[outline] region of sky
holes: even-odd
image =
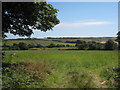
[[[116,37],[116,35],[118,31],[118,3],[116,2],[48,2],[48,3],[53,5],[53,7],[58,9],[59,10],[57,14],[57,18],[60,20],[60,24],[56,25],[52,30],[46,32],[42,32],[39,30],[34,30],[34,34],[30,36],[33,38],[33,37],[36,38],[55,37]],[[21,37],[16,36],[15,36],[8,34],[8,38],[20,38]]]

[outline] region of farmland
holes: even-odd
[[[57,44],[67,45],[68,44],[74,46],[76,44],[71,43],[67,43],[61,42],[50,40],[41,39],[35,40],[36,39],[31,40],[27,39],[29,40],[24,39],[26,40],[22,39],[24,40],[18,40],[14,39],[16,40],[13,39],[11,40],[3,40],[3,44],[6,43],[8,45],[13,45],[13,43],[16,43],[23,42],[27,44],[36,44],[34,45],[39,44],[40,44],[44,46],[46,46],[52,43]]]
[[[66,41],[70,41],[70,39],[59,39],[55,40],[51,39],[42,39],[26,40],[24,39],[20,40],[16,39],[14,40],[4,40],[2,44],[2,45],[6,44],[10,46],[14,44],[14,43],[18,43],[23,42],[27,44],[33,44],[35,45],[40,44],[44,47],[40,48],[31,48],[27,50],[8,50],[2,51],[6,53],[5,54],[3,58],[3,87],[10,87],[17,88],[15,87],[23,88],[27,88],[25,87],[32,88],[82,88],[110,88],[117,87],[116,76],[117,75],[115,71],[118,66],[118,51],[116,50],[77,50],[77,47],[75,47],[75,43],[66,43]],[[48,45],[52,43],[54,44],[71,45],[68,47],[54,47],[50,48],[46,47]],[[97,39],[92,39],[90,40],[94,41]]]
[[[42,2],[36,0],[33,2],[28,2],[30,3],[24,2],[14,2],[10,3],[4,2],[2,4],[2,26],[0,46],[1,52],[1,57],[2,61],[0,71],[1,69],[1,76],[0,84],[2,89],[6,89],[9,88],[10,90],[15,89],[15,90],[19,89],[42,88],[67,88],[65,89],[82,88],[91,89],[98,88],[102,89],[106,88],[111,88],[120,89],[120,64],[118,60],[120,53],[119,54],[120,46],[120,31],[116,30],[118,25],[116,21],[117,19],[117,13],[118,3],[96,3],[98,2],[92,3],[86,3],[76,2],[72,3],[70,2],[66,4],[67,1],[59,3],[49,2],[46,1]]]
[[[105,70],[110,69],[110,72],[112,72],[111,70],[116,67],[117,67],[118,59],[118,52],[116,51],[69,51],[47,50],[43,50],[35,51],[31,50],[27,50],[25,51],[6,51],[5,61],[6,63],[10,63],[13,65],[21,63],[27,64],[29,64],[24,67],[30,70],[30,71],[34,71],[39,72],[38,77],[42,77],[43,78],[43,82],[41,84],[41,79],[36,80],[37,84],[33,86],[30,83],[27,87],[37,87],[42,88],[40,87],[47,88],[80,88],[85,87],[94,88],[99,87],[97,88],[104,87],[102,88],[112,87],[114,87],[109,84],[111,81],[109,80],[113,80],[113,76],[111,74],[110,76],[107,80],[105,75],[107,74],[108,75],[112,73],[106,72],[105,71]],[[9,56],[13,53],[15,53],[15,56],[13,57]],[[22,87],[26,87],[25,85],[20,86]],[[40,74],[45,74],[44,76]],[[72,78],[72,77],[76,77],[77,78]],[[83,75],[83,79],[82,77],[81,75]],[[101,83],[106,82],[103,84]],[[79,83],[83,82],[82,83],[82,84]],[[20,77],[15,77],[18,78]],[[5,83],[7,82],[2,82]],[[14,88],[14,83],[13,86]]]

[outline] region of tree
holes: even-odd
[[[77,40],[76,45],[75,45],[78,49],[83,50],[85,50],[87,47],[87,43],[86,42],[81,40]]]
[[[48,48],[52,48],[56,46],[54,45],[56,44],[52,43],[48,46]]]
[[[9,47],[13,50],[19,50],[20,49],[18,44],[14,43],[13,46]]]
[[[115,45],[114,40],[113,42],[110,38],[105,44],[104,49],[107,50],[114,50],[115,49]]]
[[[91,43],[90,45],[89,43],[89,47],[88,50],[96,50],[96,45]]]
[[[69,43],[68,45],[67,43],[66,47],[70,47]]]
[[[21,50],[28,50],[28,47],[26,43],[20,42],[18,45],[18,46],[20,49]]]
[[[120,51],[120,31],[116,34],[118,35],[116,40],[118,43],[118,48]]]
[[[59,11],[58,10],[54,8],[51,4],[47,4],[46,2],[36,2],[38,3],[32,2],[3,2],[2,5],[2,37],[4,38],[7,36],[4,34],[9,33],[10,33],[14,35],[24,36],[28,36],[28,37],[33,33],[33,29],[37,29],[46,32],[44,31],[51,30],[55,25],[59,24],[60,21],[57,19],[57,15],[55,14]]]

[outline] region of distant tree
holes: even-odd
[[[54,43],[50,43],[52,44],[48,45],[48,48],[52,48],[56,46]]]
[[[54,8],[51,4],[47,4],[47,2],[36,2],[38,3],[32,2],[3,2],[2,5],[2,37],[4,38],[6,37],[5,33],[10,33],[14,35],[24,36],[28,36],[28,37],[33,33],[33,29],[35,29],[43,31],[51,30],[55,25],[59,24],[59,20],[57,19],[57,15],[55,14],[59,11],[58,10]]]
[[[61,44],[57,44],[56,47],[63,47],[65,46]]]
[[[12,50],[19,50],[20,49],[18,44],[14,43],[12,47]]]
[[[78,49],[83,50],[87,49],[87,43],[86,42],[81,40],[77,40],[76,45],[75,45]]]
[[[85,43],[83,44],[79,44],[78,43],[77,48],[81,50],[85,50],[87,46]]]
[[[115,45],[114,41],[113,41],[110,39],[105,43],[104,48],[106,50],[114,50],[115,49]]]
[[[97,42],[96,49],[97,50],[103,50],[104,48],[104,44],[98,43]]]
[[[66,47],[70,47],[69,43],[68,45],[67,43]]]
[[[9,44],[8,46],[5,42],[2,47],[9,47]]]
[[[88,50],[96,50],[96,45],[91,43],[90,45],[89,43]]]
[[[28,47],[26,43],[20,42],[18,45],[21,51],[22,50],[28,50]]]
[[[86,41],[78,40],[77,39],[76,44],[84,43]]]
[[[100,43],[98,43],[94,41],[91,41],[87,43],[88,45],[88,50],[101,50],[103,47],[104,46]]]

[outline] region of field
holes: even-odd
[[[118,76],[117,72],[118,64],[118,51],[116,50],[78,50],[76,46],[74,45],[77,43],[66,43],[66,41],[68,41],[85,40],[86,42],[91,41],[99,42],[101,43],[105,42],[109,39],[115,40],[115,38],[76,38],[71,38],[73,39],[67,38],[51,38],[49,39],[21,39],[3,40],[2,45],[7,44],[5,45],[11,46],[15,43],[17,44],[21,42],[22,42],[28,45],[29,44],[33,44],[34,46],[38,44],[42,45],[43,47],[36,48],[38,47],[29,48],[28,50],[9,50],[2,51],[6,53],[5,54],[3,58],[3,87],[5,87],[10,88],[8,87],[17,88],[15,87],[24,88],[113,88],[118,86],[117,78]],[[59,44],[64,45],[68,45],[70,46],[58,47],[51,47],[53,48],[46,47],[52,43],[56,45]]]
[[[54,43],[56,46],[56,44],[69,45],[73,46],[76,44],[74,43],[66,43],[66,41],[73,41],[82,40],[88,42],[89,41],[93,41],[101,43],[105,43],[106,41],[110,39],[114,41],[115,41],[116,38],[114,37],[109,38],[111,37],[106,38],[104,37],[102,38],[55,38],[45,39],[47,38],[41,39],[20,39],[22,40],[17,39],[13,39],[3,40],[2,44],[6,43],[8,45],[13,45],[13,43],[16,43],[23,42],[27,44],[36,44],[34,45],[39,44],[40,44],[44,46],[46,46],[52,43]]]
[[[44,40],[58,40],[62,42],[71,41],[82,40],[88,42],[89,41],[93,41],[101,43],[105,43],[108,39],[110,39],[114,41],[115,41],[116,38],[114,37],[101,37],[103,38],[99,37],[94,38],[96,37],[92,38],[93,37],[82,37],[80,38],[48,38]]]
[[[66,45],[70,44],[68,45],[74,46],[76,44],[72,43],[67,43],[55,41],[42,39],[37,40],[33,39],[35,40],[3,40],[3,43],[2,44],[6,43],[6,45],[13,45],[13,43],[19,44],[17,43],[22,42],[28,44],[32,44],[36,45],[37,44],[41,44],[42,46],[46,46],[52,43],[56,44],[55,45],[59,44]]]
[[[23,50],[20,51],[4,51],[6,52],[5,57],[3,61],[5,63],[10,63],[11,67],[7,69],[7,72],[8,74],[4,74],[3,83],[6,87],[10,87],[10,85],[14,88],[16,84],[16,87],[28,87],[37,88],[35,87],[42,88],[40,87],[45,88],[104,88],[115,87],[114,84],[115,82],[113,78],[114,78],[114,74],[113,69],[117,67],[118,61],[118,52],[116,51],[95,51],[69,50]],[[9,73],[8,71],[14,72],[13,73],[11,77],[12,77],[12,79],[10,78],[8,79]],[[27,70],[25,74],[23,70]],[[25,68],[21,70],[21,67],[23,67]],[[11,54],[14,54],[14,56],[11,56]],[[27,74],[29,70],[29,74],[27,76]],[[33,77],[27,77],[31,75]],[[22,81],[21,79],[22,77]]]

